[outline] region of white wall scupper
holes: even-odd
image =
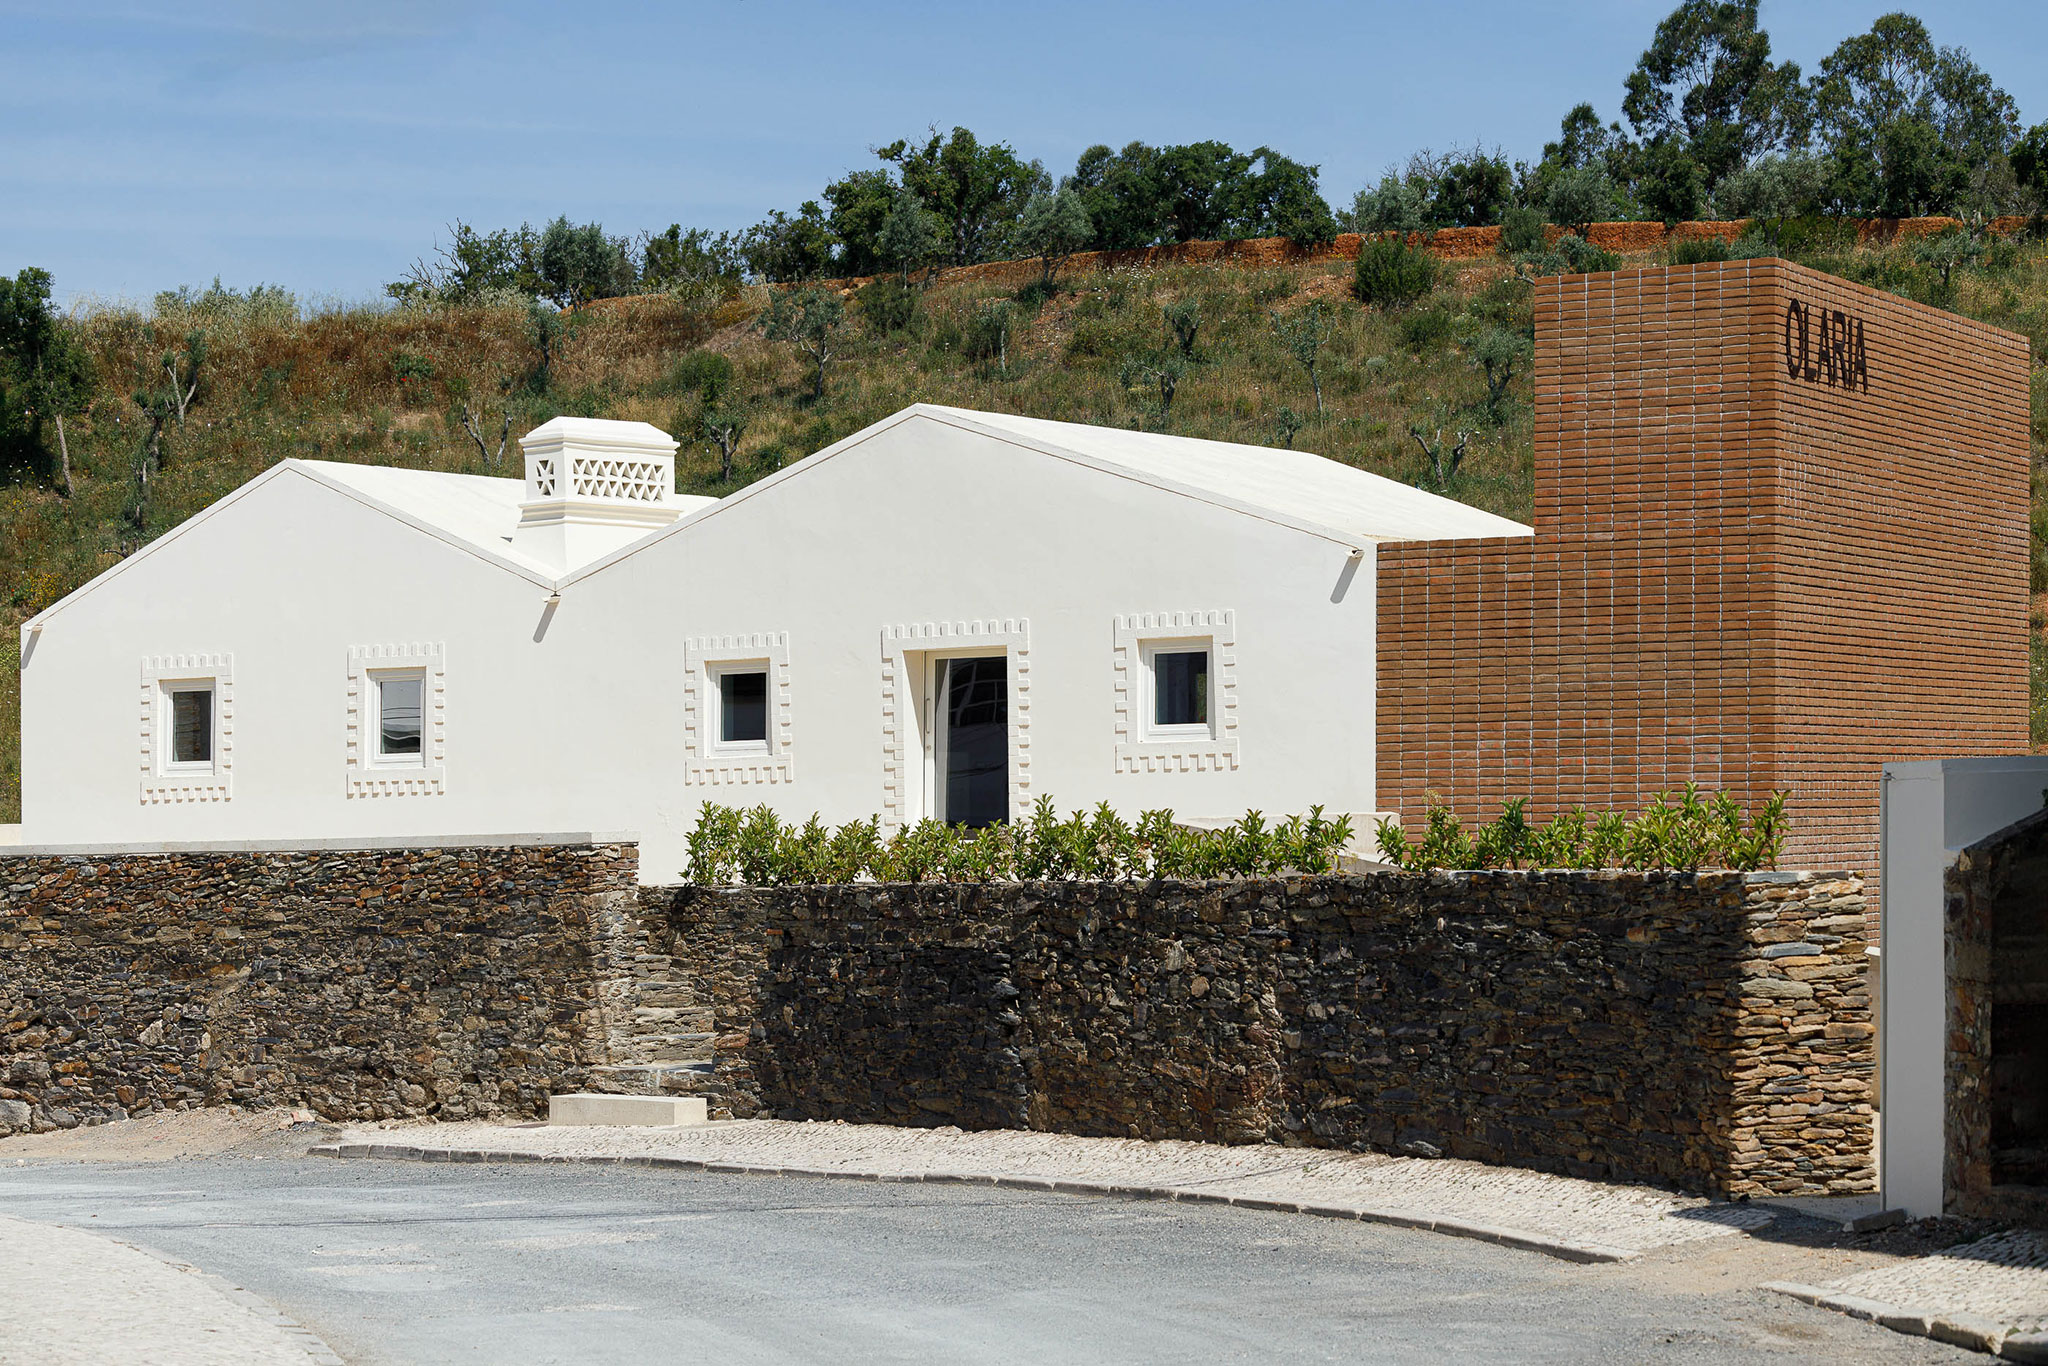
[[[562,573],[596,560],[680,518],[684,509],[673,493],[675,440],[648,423],[557,417],[522,438],[526,488],[511,546],[521,553]]]

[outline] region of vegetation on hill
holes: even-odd
[[[679,437],[678,484],[686,491],[722,495],[918,400],[1312,451],[1514,517],[1529,517],[1532,488],[1530,271],[1570,269],[1569,252],[1539,250],[1519,257],[1390,266],[1383,254],[1265,269],[1186,265],[1069,275],[1011,292],[989,283],[871,284],[850,295],[750,286],[714,303],[649,298],[562,314],[510,304],[301,313],[288,298],[213,288],[160,300],[152,315],[107,308],[56,321],[91,375],[64,426],[71,492],[39,478],[0,487],[0,578],[7,586],[0,650],[0,821],[17,810],[14,625],[283,457],[335,459],[518,477],[517,437],[557,413],[648,420]],[[1864,251],[1834,246],[1810,223],[1782,234],[1816,246],[1811,263],[2026,333],[2048,366],[2048,246],[1947,240]],[[2036,475],[2035,590],[2048,592],[2048,490]],[[2048,367],[2035,371],[2033,433],[2037,470],[2048,453]],[[2037,668],[2037,738],[2048,740],[2048,671]],[[1679,242],[1672,253],[1689,257],[1729,248]]]
[[[1600,221],[1804,216],[1956,216],[1971,222],[2048,210],[2048,121],[2024,131],[2016,103],[1964,48],[1940,45],[1921,19],[1898,11],[1843,39],[1809,75],[1790,61],[1775,61],[1754,0],[1683,0],[1652,31],[1648,46],[1620,84],[1620,120],[1605,122],[1592,102],[1573,105],[1537,160],[1512,162],[1497,148],[1422,149],[1335,208],[1320,192],[1320,169],[1265,145],[1247,152],[1222,143],[1091,145],[1057,181],[1042,163],[960,126],[870,149],[875,161],[826,184],[817,197],[735,233],[682,227],[616,237],[594,222],[484,231],[458,221],[436,253],[389,287],[393,296],[413,303],[540,295],[564,306],[593,298],[670,291],[694,297],[750,279],[784,282],[879,275],[1069,251],[1278,236],[1320,244],[1341,231],[1413,231],[1502,223],[1518,212],[1569,227]]]
[[[1622,264],[1582,238],[1592,220],[1740,212],[1756,222],[1739,243],[1677,242],[1666,259],[1776,253],[2028,334],[2034,342],[2035,590],[2048,598],[2048,249],[1983,232],[1992,212],[2040,213],[2048,200],[2048,123],[2023,133],[2014,103],[1964,52],[1936,46],[1919,20],[1892,14],[1837,49],[1811,78],[1771,58],[1752,0],[1686,0],[1661,24],[1624,88],[1625,129],[1577,106],[1537,164],[1511,166],[1496,152],[1419,153],[1337,213],[1319,195],[1317,169],[1265,147],[1243,154],[1219,143],[1091,148],[1057,187],[1039,165],[963,129],[877,148],[877,164],[827,185],[821,200],[735,235],[671,228],[629,240],[563,217],[541,229],[478,230],[462,224],[378,306],[308,309],[279,287],[170,289],[148,307],[53,308],[49,276],[27,268],[0,289],[0,618],[0,823],[18,812],[17,623],[281,458],[339,459],[517,477],[517,436],[559,413],[649,420],[683,441],[678,480],[686,492],[725,493],[918,400],[1309,450],[1524,520],[1531,504],[1530,277]],[[1330,259],[1261,269],[1192,265],[1063,273],[1073,251],[1263,233],[1321,242],[1342,228],[1419,230],[1496,221],[1504,227],[1502,256],[1446,263],[1397,239],[1373,241],[1355,265]],[[1863,251],[1831,213],[1960,213],[1967,229]],[[935,278],[934,267],[1017,255],[1041,263],[1029,285]],[[2035,741],[2048,746],[2048,647],[2036,645]],[[816,286],[816,276],[881,275],[851,294]],[[1579,230],[1547,242],[1545,223]]]

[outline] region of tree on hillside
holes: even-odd
[[[180,346],[160,346],[157,328],[152,323],[142,329],[143,352],[138,354],[132,399],[148,426],[132,458],[130,491],[123,510],[123,553],[133,553],[148,537],[153,481],[162,468],[165,429],[174,417],[182,428],[188,411],[201,395],[201,373],[208,353],[205,333],[197,330],[188,333]]]
[[[729,294],[736,291],[744,276],[745,266],[740,238],[728,232],[712,234],[702,229],[683,230],[679,224],[671,224],[664,233],[644,235],[639,245],[639,287],[650,292]]]
[[[1466,151],[1436,152],[1426,149],[1411,155],[1404,178],[1422,196],[1424,225],[1431,228],[1492,225],[1499,222],[1504,209],[1512,202],[1513,172],[1503,154],[1476,146]]]
[[[2017,108],[2010,96],[1994,84],[1962,48],[1936,48],[1923,22],[1902,12],[1880,16],[1869,32],[1846,39],[1822,63],[1812,86],[1816,126],[1835,164],[1836,197],[1847,211],[1891,216],[1914,216],[1965,206],[1974,185],[1994,190],[2018,131]]]
[[[766,219],[747,230],[741,251],[751,272],[768,282],[792,282],[810,280],[826,273],[833,265],[834,239],[819,203],[806,200],[794,217],[773,209]]]
[[[1072,254],[1088,244],[1092,229],[1086,208],[1080,195],[1070,187],[1063,187],[1057,193],[1036,195],[1026,204],[1015,231],[1016,246],[1028,255],[1037,257],[1041,264],[1041,283],[1050,290],[1060,268]]]
[[[1769,35],[1758,27],[1758,0],[1685,0],[1658,24],[1650,45],[1626,81],[1623,112],[1645,146],[1677,145],[1666,153],[1665,163],[1675,169],[1684,158],[1697,168],[1703,192],[1710,191],[1720,179],[1766,151],[1804,144],[1809,117],[1800,70],[1794,62],[1771,63]]]
[[[1723,218],[1752,220],[1768,246],[1776,249],[1785,219],[1820,211],[1832,171],[1827,160],[1803,151],[1762,157],[1749,166],[1725,176],[1715,191],[1715,212]]]
[[[574,225],[563,215],[547,225],[540,236],[536,260],[539,292],[560,307],[572,308],[596,299],[630,294],[636,286],[635,273],[624,242],[607,236],[599,223]]]
[[[1362,189],[1355,196],[1350,216],[1352,230],[1361,233],[1396,232],[1409,233],[1423,231],[1425,198],[1424,190],[1390,169],[1374,187]]]
[[[1335,218],[1318,189],[1319,166],[1302,164],[1264,146],[1253,151],[1234,204],[1234,235],[1249,237],[1284,237],[1301,244],[1322,244],[1333,240],[1336,232]]]
[[[1205,141],[1159,149],[1157,181],[1167,239],[1176,242],[1225,239],[1233,236],[1241,215],[1242,184],[1249,172],[1251,158],[1218,141]]]
[[[517,229],[481,233],[458,218],[449,228],[450,240],[446,246],[437,246],[435,261],[417,260],[402,280],[386,285],[386,294],[404,303],[430,305],[437,303],[471,304],[534,295],[540,291],[537,261],[540,237],[525,223]]]
[[[1274,332],[1293,359],[1304,368],[1311,383],[1318,420],[1325,415],[1320,383],[1320,354],[1330,332],[1331,312],[1327,301],[1318,299],[1289,316],[1271,310],[1269,315]]]
[[[1594,166],[1581,166],[1561,169],[1550,179],[1543,201],[1543,209],[1548,221],[1567,228],[1583,237],[1592,223],[1606,220],[1614,210],[1614,190],[1605,170]]]
[[[828,365],[838,357],[836,332],[844,320],[844,307],[838,296],[820,288],[774,291],[761,325],[767,340],[788,342],[814,366],[811,397],[815,400],[823,398]]]
[[[69,322],[54,311],[50,302],[52,278],[47,271],[26,267],[11,281],[0,276],[0,414],[19,414],[19,441],[29,462],[67,498],[75,492],[65,419],[84,410],[96,387],[96,377],[90,358]],[[57,446],[53,461],[45,438],[45,422],[54,426]]]
[[[2015,144],[2009,155],[2009,163],[2013,171],[2017,189],[2025,198],[2024,209],[2035,214],[2048,213],[2048,120],[2028,130]]]
[[[825,221],[837,245],[834,272],[845,277],[877,274],[895,264],[895,259],[882,245],[881,238],[887,219],[894,212],[903,192],[885,169],[867,169],[853,172],[825,186],[824,198],[829,208]]]
[[[1125,250],[1149,246],[1163,240],[1166,221],[1164,198],[1160,182],[1157,150],[1135,140],[1118,152],[1099,144],[1083,151],[1067,183],[1080,198],[1091,222],[1091,243],[1101,250]]]
[[[899,187],[877,233],[876,254],[879,263],[898,268],[901,283],[907,287],[912,271],[926,269],[935,263],[947,249],[945,224],[924,205],[915,192]]]
[[[951,263],[971,264],[995,257],[1007,244],[1008,232],[1031,195],[1048,187],[1043,167],[1023,161],[1004,143],[981,144],[970,130],[956,126],[946,138],[933,129],[922,145],[904,139],[878,150],[879,157],[899,165],[901,180],[946,225]]]

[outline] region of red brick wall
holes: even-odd
[[[1504,799],[1525,795],[1539,817],[1571,805],[1633,807],[1690,779],[1755,801],[1774,788],[1792,789],[1795,826],[1788,864],[1875,870],[1878,768],[1885,760],[2026,750],[2027,355],[2024,339],[1779,261],[1741,261],[1544,280],[1536,292],[1536,536],[1531,540],[1384,547],[1380,554],[1379,803],[1416,821],[1433,789],[1467,816],[1490,817]],[[1868,384],[1845,388],[1787,374],[1783,322],[1792,300],[1813,311],[1807,334],[1817,362],[1821,311],[1862,321]]]

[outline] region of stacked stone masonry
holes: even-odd
[[[663,975],[691,981],[716,1014],[714,1113],[920,1125],[1029,1128],[1081,1134],[1428,1151],[1608,1178],[1659,1181],[1733,1195],[1845,1193],[1872,1187],[1872,1051],[1861,885],[1853,876],[1491,873],[1227,883],[860,886],[765,891],[643,890],[640,914],[667,955]]]
[[[632,904],[638,857],[632,844],[331,851],[0,856],[0,1134],[207,1104],[300,1105],[335,1119],[543,1114],[551,1090],[573,1087],[609,1055],[597,932],[615,906]]]
[[[1532,539],[1383,547],[1379,555],[1378,804],[1417,822],[1433,794],[1482,819],[1516,796],[1539,818],[1576,804],[1632,809],[1691,780],[1755,803],[1778,788],[1792,792],[1791,865],[1875,870],[1880,771],[1884,761],[2027,752],[2028,347],[2025,338],[1783,262],[1763,259],[1541,280],[1536,291],[1536,534]]]
[[[1945,873],[1945,934],[1949,1016],[1945,1128],[1947,1203],[1953,1212],[2048,1227],[2048,1094],[2048,810],[2043,810],[1966,848]]]
[[[565,843],[430,848],[0,856],[0,1130],[38,1130],[199,1104],[302,1105],[330,1118],[533,1116],[559,1090],[697,1090],[723,1113],[1416,1150],[1738,1194],[1859,1190],[1869,1185],[1871,1026],[1864,980],[1862,887],[1853,877],[1501,873],[1200,884],[862,885],[749,892],[637,887],[633,844]]]

